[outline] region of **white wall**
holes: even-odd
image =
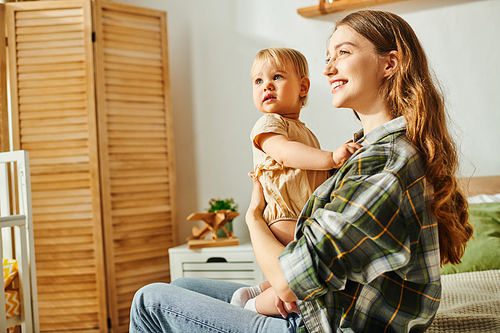
[[[330,89],[321,73],[325,62],[326,43],[335,22],[346,14],[333,14],[311,19],[304,18],[296,13],[296,9],[317,4],[316,0],[121,0],[115,1],[167,11],[173,110],[174,116],[180,235],[181,243],[189,235],[193,223],[184,219],[191,213],[205,210],[211,198],[234,198],[239,205],[241,216],[235,220],[235,234],[244,239],[248,234],[243,217],[250,199],[251,183],[246,174],[252,169],[251,147],[248,133],[260,115],[253,105],[249,72],[255,54],[261,49],[273,46],[291,47],[300,50],[309,60],[312,84],[308,105],[302,112],[301,118],[317,135],[324,149],[333,149],[349,139],[359,125],[349,110],[332,108]],[[462,164],[463,174],[481,176],[500,174],[499,132],[500,116],[500,42],[500,0],[408,0],[374,7],[399,14],[411,24],[424,46],[431,64],[445,91],[454,130],[464,156]]]

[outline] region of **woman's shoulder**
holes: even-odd
[[[393,141],[390,146],[390,154],[387,165],[388,169],[397,171],[400,174],[407,174],[412,178],[419,178],[425,175],[424,160],[423,156],[420,151],[416,148],[406,135],[404,132],[402,134],[395,136]]]
[[[425,165],[423,156],[420,152],[412,143],[407,136],[405,132],[401,132],[393,135],[388,143],[385,145],[387,157],[384,168],[384,172],[393,174],[402,188],[407,189],[419,182],[424,180],[425,172]]]
[[[362,148],[363,158],[373,158],[377,156],[385,161],[388,165],[397,164],[392,167],[399,168],[403,168],[406,164],[411,163],[415,160],[420,160],[421,158],[419,150],[415,147],[407,136],[405,130],[401,130],[390,133],[376,141],[366,145]]]

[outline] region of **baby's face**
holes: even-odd
[[[258,110],[265,113],[276,113],[288,118],[297,119],[300,113],[302,105],[300,100],[307,92],[303,93],[302,84],[302,80],[292,65],[286,64],[286,67],[279,66],[273,61],[266,61],[262,60],[255,65],[252,72],[253,98],[254,103]]]

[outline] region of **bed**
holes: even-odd
[[[37,306],[37,297],[32,224],[30,179],[28,153],[24,151],[0,152],[0,228],[1,232],[0,243],[0,253],[3,259],[4,282],[3,289],[6,307],[0,305],[0,332],[12,331],[13,327],[20,326],[23,333],[39,333],[39,328]]]
[[[434,320],[427,332],[436,333],[495,333],[500,332],[500,176],[493,177],[482,177],[461,180],[461,184],[466,192],[470,206],[469,210],[471,221],[474,227],[474,237],[468,244],[460,265],[448,265],[442,268],[442,294],[440,307]]]

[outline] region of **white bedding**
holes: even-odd
[[[500,193],[493,195],[481,194],[471,197],[467,198],[467,201],[471,204],[479,203],[496,202],[500,202]]]

